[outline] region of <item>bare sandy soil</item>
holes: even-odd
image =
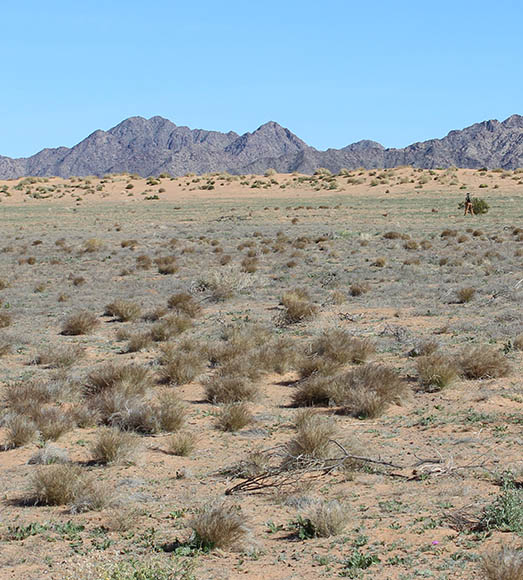
[[[467,170],[352,171],[344,175],[194,176],[146,180],[126,175],[71,180],[30,178],[0,182],[1,241],[0,246],[0,579],[79,579],[252,578],[281,579],[302,578],[457,579],[486,578],[481,562],[505,546],[516,551],[522,547],[523,402],[522,365],[523,173]],[[86,387],[92,375],[110,363],[119,368],[130,364],[145,370],[149,381],[143,400],[155,419],[161,414],[162,396],[177,395],[186,407],[184,425],[168,428],[140,417],[133,424],[126,413],[141,403],[129,396],[112,415],[95,415]],[[296,406],[296,394],[307,387],[305,367],[318,364],[312,379],[321,379],[328,388],[367,365],[385,367],[400,381],[396,396],[389,396],[389,378],[364,386],[373,395],[383,386],[383,404],[373,416],[357,410],[350,396]],[[89,481],[99,502],[81,502],[76,495],[56,506],[35,492],[34,477],[57,466],[28,463],[50,445],[64,452],[77,480]],[[196,541],[192,521],[218,501],[239,511],[250,533],[226,549],[212,549]],[[220,375],[242,379],[256,393],[245,404],[252,421],[233,433],[216,428],[223,405],[209,400],[209,386]],[[289,466],[290,442],[301,434],[295,421],[318,421],[300,415],[309,405],[332,431],[324,451]],[[132,459],[103,465],[91,450],[105,425],[116,425],[135,435]],[[332,368],[324,350],[313,357],[314,342],[336,330],[368,345],[365,362],[343,359]],[[433,349],[458,370],[444,388],[423,381],[419,371],[426,349]],[[311,514],[318,505],[342,511],[342,521],[330,536],[319,538]],[[189,381],[165,380],[165,349],[185,364],[195,356],[197,369]],[[79,311],[89,312],[97,324],[85,334],[63,334],[65,320]],[[466,191],[487,201],[491,209],[485,215],[465,216],[458,206]],[[291,321],[284,294],[297,288],[309,294],[300,303],[309,314]],[[196,447],[187,457],[172,454],[172,433],[192,433]],[[184,292],[202,309],[190,314],[167,307],[170,296]],[[478,378],[466,373],[464,355],[472,353],[477,367],[490,355],[497,361]],[[26,441],[14,442],[13,423],[24,416],[29,426]],[[107,306],[121,299],[132,320],[120,322]],[[261,485],[229,491],[254,475],[267,476]]]

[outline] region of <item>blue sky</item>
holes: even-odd
[[[72,146],[98,128],[108,129],[129,116],[163,116],[182,126],[244,133],[269,120],[277,121],[317,148],[342,147],[361,138],[374,139],[389,147],[445,135],[448,131],[490,118],[501,120],[514,113],[523,114],[523,50],[522,39],[523,5],[520,1],[397,1],[287,0],[242,1],[88,0],[84,2],[27,0],[19,3],[8,0],[2,3],[0,114],[0,154],[14,157],[31,155],[44,147]]]

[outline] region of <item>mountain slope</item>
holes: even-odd
[[[131,172],[146,176],[167,172],[176,175],[222,171],[238,174],[245,173],[262,173],[271,167],[280,172],[293,172],[311,173],[319,167],[325,167],[336,173],[341,169],[390,167],[405,165],[428,168],[453,166],[473,168],[483,167],[513,169],[523,166],[523,116],[514,115],[501,122],[493,120],[475,124],[462,130],[451,131],[446,137],[413,144],[401,149],[386,149],[377,142],[366,140],[351,144],[341,149],[318,150],[309,146],[290,131],[274,122],[268,122],[253,132],[242,135],[201,130],[176,125],[170,121],[158,116],[147,119],[140,117],[130,117],[108,131],[97,130],[72,148],[45,149],[28,158],[13,159],[0,156],[0,178],[7,179],[28,175],[41,176],[103,175],[107,173]]]

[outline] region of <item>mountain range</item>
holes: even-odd
[[[159,115],[151,118],[131,117],[107,131],[97,130],[75,146],[45,149],[28,158],[12,158],[0,156],[0,180],[28,176],[55,176],[66,177],[128,172],[146,176],[168,173],[177,176],[192,172],[197,174],[226,171],[233,174],[262,173],[271,168],[283,173],[296,172],[310,174],[322,166],[336,173],[342,168],[384,168],[406,165],[425,168],[448,167],[477,168],[481,167],[511,169],[523,167],[523,116],[513,115],[503,121],[491,120],[478,123],[464,129],[452,131],[444,138],[415,143],[403,148],[386,148],[374,141],[363,140],[340,149],[318,150],[308,145],[290,131],[274,122],[268,122],[251,133],[240,135],[234,132],[223,133],[178,126]]]

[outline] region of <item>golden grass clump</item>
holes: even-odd
[[[174,385],[180,385],[192,382],[198,376],[205,370],[206,364],[206,360],[205,355],[202,350],[189,343],[178,345],[167,343],[163,349],[160,361],[162,365],[161,374],[162,381]]]
[[[118,299],[105,306],[105,315],[113,317],[122,322],[133,321],[137,319],[141,316],[141,306],[135,302],[121,299]]]
[[[153,409],[159,425],[159,430],[167,432],[174,432],[179,430],[185,423],[187,415],[187,410],[186,406],[179,398],[176,393],[169,391],[165,391],[159,395]]]
[[[293,464],[308,460],[319,460],[328,458],[331,447],[331,441],[339,430],[333,419],[324,417],[316,414],[311,414],[308,418],[301,422],[297,430],[296,436],[286,444],[286,457],[284,462],[287,464]]]
[[[111,363],[106,364],[92,371],[88,376],[85,385],[85,394],[90,397],[109,390],[118,390],[129,395],[143,394],[154,385],[153,378],[148,369],[142,366],[134,364],[118,365]]]
[[[229,550],[235,547],[240,547],[250,535],[250,531],[247,525],[247,521],[239,506],[228,505],[222,502],[214,502],[203,507],[203,509],[191,520],[190,525],[193,531],[193,542],[202,548],[209,549],[217,548],[223,550]]]
[[[438,352],[418,357],[416,364],[421,383],[426,390],[431,391],[438,391],[448,386],[458,378],[459,374],[459,368],[455,359],[448,355]]]
[[[78,494],[81,488],[85,483],[85,474],[79,465],[65,464],[53,464],[36,468],[30,480],[31,497],[36,504],[55,506],[68,504],[73,502]]]
[[[332,400],[334,379],[332,376],[321,374],[312,375],[300,382],[298,387],[292,397],[292,404],[299,407],[316,406],[328,406]]]
[[[93,460],[100,464],[132,463],[138,448],[138,444],[136,436],[131,433],[123,431],[117,428],[103,428],[98,431],[96,439],[90,449]]]
[[[86,310],[82,310],[72,314],[64,321],[61,334],[68,336],[73,336],[89,334],[97,328],[100,322],[96,315]]]
[[[28,444],[34,441],[37,436],[37,427],[34,421],[23,415],[15,414],[8,417],[5,423],[6,437],[4,448],[8,449],[20,447]]]
[[[64,369],[70,367],[80,360],[85,356],[85,349],[81,345],[71,344],[64,344],[66,345],[54,346],[49,346],[42,349],[37,355],[34,360],[35,364],[44,366],[50,368],[60,368]]]
[[[0,328],[5,328],[11,325],[12,321],[12,318],[10,314],[5,312],[0,312]]]
[[[501,549],[495,552],[491,552],[483,556],[481,561],[482,575],[482,580],[521,580],[523,577],[523,550],[507,546],[503,546]]]
[[[45,441],[49,440],[54,441],[58,439],[63,434],[69,431],[73,428],[73,422],[70,416],[59,408],[52,406],[46,406],[41,408],[33,415],[41,438]]]
[[[193,323],[189,317],[174,314],[165,317],[153,324],[150,330],[150,336],[154,342],[164,342],[182,333],[191,327]]]
[[[179,268],[178,267],[175,256],[170,255],[168,256],[157,257],[154,261],[158,268],[158,273],[165,275],[173,274],[177,272]]]
[[[231,403],[223,405],[218,414],[216,420],[216,427],[222,431],[231,432],[237,431],[253,422],[253,416],[247,404],[243,402]]]
[[[315,357],[321,357],[339,365],[350,363],[354,363],[359,364],[365,362],[371,355],[375,353],[375,346],[369,339],[365,338],[361,339],[353,336],[344,330],[336,329],[332,329],[325,332],[317,339],[312,344],[310,348],[310,354]]]
[[[470,347],[464,350],[459,357],[458,362],[462,375],[468,379],[485,379],[502,377],[507,375],[510,371],[510,365],[503,353],[488,345],[483,345],[475,347]]]

